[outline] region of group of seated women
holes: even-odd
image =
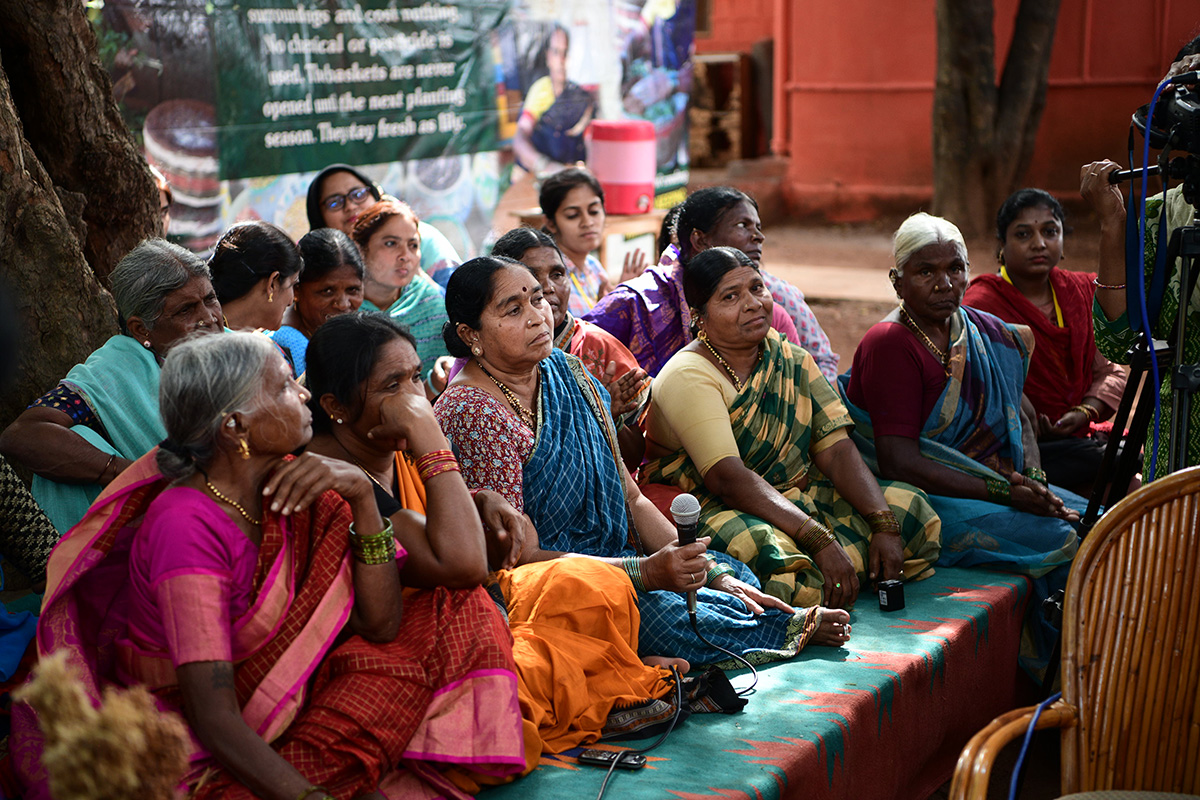
[[[160,239],[142,242],[111,276],[123,329],[5,431],[0,449],[38,474],[39,497],[66,535],[52,556],[37,643],[43,655],[63,648],[94,698],[109,684],[147,685],[161,707],[183,713],[194,739],[190,769],[180,780],[197,796],[294,798],[463,797],[534,768],[539,757],[669,717],[679,674],[704,666],[789,659],[809,644],[840,646],[851,639],[850,610],[870,586],[931,576],[935,564],[997,568],[1029,576],[1038,600],[1063,585],[1078,540],[1073,527],[1083,500],[1047,478],[1080,488],[1094,482],[1092,424],[1111,413],[1121,376],[1097,355],[1085,321],[1089,284],[1061,270],[1063,211],[1047,194],[1027,191],[1006,203],[998,218],[1002,273],[971,284],[965,242],[950,221],[917,213],[895,232],[892,278],[900,306],[866,334],[844,375],[800,291],[761,270],[763,236],[754,200],[730,186],[696,191],[679,210],[673,240],[654,267],[631,264],[615,288],[594,274],[595,198],[603,226],[602,190],[577,168],[550,184],[546,230],[518,229],[499,238],[490,256],[424,268],[428,232],[409,207],[342,164],[319,174],[307,197],[312,230],[297,243],[269,223],[238,224],[222,237],[208,263]],[[14,756],[34,798],[46,788],[36,716],[23,705],[14,712]],[[699,499],[699,540],[682,545],[663,509],[682,491]],[[1021,661],[1033,673],[1045,666],[1054,630],[1031,611]],[[688,712],[720,708],[693,696]],[[963,306],[964,294],[997,313]]]

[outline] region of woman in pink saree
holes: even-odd
[[[525,765],[509,633],[485,592],[438,589],[402,592],[397,566],[406,556],[379,515],[370,481],[359,467],[316,455],[288,456],[312,436],[306,394],[270,342],[253,334],[229,334],[180,344],[164,366],[160,398],[168,439],[115,480],[50,557],[47,596],[38,631],[39,655],[64,648],[95,698],[109,684],[146,684],[164,709],[183,712],[195,744],[184,786],[196,797],[328,798],[467,797],[477,781],[520,773]],[[36,726],[27,707],[14,712],[13,754],[19,770],[31,785],[25,797],[45,797]]]

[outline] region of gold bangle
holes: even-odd
[[[836,541],[834,534],[825,526],[810,516],[797,531],[794,537],[798,546],[807,551],[810,555],[818,552]]]
[[[94,483],[100,483],[118,454],[114,453],[109,456],[109,457]]]
[[[1117,284],[1107,284],[1101,283],[1097,277],[1092,281],[1095,286],[1101,289],[1112,290],[1122,290],[1127,287],[1127,283]]]
[[[864,515],[864,518],[867,523],[872,534],[880,533],[893,534],[899,535],[901,531],[900,523],[893,512],[889,509],[874,512]]]

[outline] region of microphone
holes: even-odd
[[[700,503],[692,494],[685,493],[673,498],[670,509],[678,534],[678,542],[680,546],[696,542],[697,525],[700,512]],[[692,590],[687,593],[688,613],[694,618],[696,611],[696,591]]]
[[[1126,170],[1120,170],[1109,173],[1108,178],[1109,184],[1115,184],[1127,180],[1141,179],[1144,171],[1147,176],[1156,176],[1160,174],[1160,166],[1154,165],[1149,167],[1145,170],[1138,168]]]

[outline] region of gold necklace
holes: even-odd
[[[366,475],[373,483],[388,495],[394,497],[394,492],[390,491],[378,480],[376,478],[368,468],[351,455],[350,458]]]
[[[525,425],[532,430],[536,430],[536,418],[534,412],[525,406],[512,390],[490,373],[477,358],[476,363],[486,376],[490,378],[505,396],[511,406]]]
[[[942,351],[911,317],[903,306],[900,306],[900,312],[904,319],[904,323],[908,327],[922,340],[925,345],[940,361],[944,369],[948,370],[949,360],[949,352]]]
[[[208,489],[217,499],[226,503],[236,509],[252,526],[260,526],[262,523],[261,519],[252,518],[241,504],[223,494],[206,478],[205,482]]]
[[[730,376],[737,392],[741,391],[743,387],[743,383],[731,366],[721,355],[710,342],[705,331],[700,331],[698,338],[708,349],[720,364]],[[758,358],[755,363],[756,364],[762,359],[762,349],[761,345],[758,354]]]

